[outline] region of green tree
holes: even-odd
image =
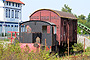
[[[72,10],[68,5],[64,4],[64,8],[63,6],[61,10],[64,12],[72,13],[71,12]]]
[[[78,22],[79,22],[85,25],[87,21],[86,19],[86,15],[85,17],[83,14],[80,15],[76,18],[78,18]]]
[[[86,23],[85,26],[89,27],[90,29],[90,21]]]
[[[85,18],[87,17],[82,14],[79,16],[78,15],[78,19],[85,20],[87,20]]]
[[[77,18],[79,17],[75,14],[73,15]]]
[[[90,12],[87,19],[88,22],[90,22]]]
[[[87,21],[88,20],[84,20],[81,19],[77,21],[85,25]]]

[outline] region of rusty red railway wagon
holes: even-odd
[[[48,34],[46,36],[45,34],[46,38],[47,42],[47,46],[51,46],[48,44],[52,43],[52,46],[55,46],[54,47],[54,49],[57,49],[55,47],[57,46],[62,46],[66,44],[67,46],[67,41],[69,38],[70,46],[75,43],[77,43],[77,19],[73,14],[65,12],[55,10],[47,9],[42,9],[38,10],[33,13],[29,16],[30,20],[31,21],[24,22],[20,24],[20,38],[24,35],[21,35],[21,25],[29,25],[31,27],[30,30],[32,29],[33,32],[29,31],[34,34],[32,35],[34,36],[38,35],[40,39],[43,41],[45,41],[41,39],[45,39],[45,37],[41,37],[45,35],[43,35],[43,31],[46,33]],[[51,32],[51,36],[52,34],[56,34],[56,36],[52,37],[54,36],[48,37]],[[50,38],[52,38],[52,40],[55,39],[55,40],[56,41],[49,41]],[[39,35],[37,34],[35,35],[34,33],[41,33]],[[33,40],[35,38],[36,40],[37,37],[33,37]],[[19,41],[22,41],[24,39],[26,38],[24,38]],[[54,42],[55,42],[55,45],[54,45],[53,44],[53,43]],[[28,37],[30,35],[29,33]],[[51,28],[52,26],[52,30]],[[43,45],[45,45],[44,43]],[[42,28],[39,28],[40,27]],[[39,31],[41,32],[38,32]]]
[[[56,39],[59,43],[59,45],[62,43],[66,43],[69,37],[70,42],[74,42],[72,43],[77,42],[77,18],[72,14],[68,13],[55,10],[47,9],[41,9],[34,12],[34,13],[30,15],[30,20],[36,20],[47,21],[51,22],[55,24],[57,28],[55,29],[57,29],[56,36],[57,36]],[[47,27],[47,33],[50,33],[50,29],[51,28]]]

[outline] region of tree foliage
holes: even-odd
[[[88,26],[86,27],[90,28],[90,21],[85,24],[85,26]]]
[[[75,14],[73,15],[77,18],[79,17]]]
[[[67,5],[65,3],[63,8],[62,6],[62,11],[65,12],[71,13],[72,9]]]
[[[87,21],[86,19],[86,15],[85,17],[83,14],[80,15],[76,18],[78,18],[78,22],[79,22],[85,25]]]
[[[84,20],[81,19],[77,21],[85,25],[87,21],[88,20]]]
[[[82,14],[79,16],[78,15],[78,19],[87,20],[85,18],[87,17]]]
[[[88,22],[90,22],[90,12],[87,19]]]

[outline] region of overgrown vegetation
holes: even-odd
[[[7,46],[3,46],[5,45],[0,44],[0,60],[63,60],[63,57],[58,58],[58,56],[57,58],[58,54],[54,54],[52,53],[51,55],[49,51],[43,50],[38,51],[38,49],[36,53],[32,51],[32,52],[29,53],[30,48],[29,50],[28,46],[24,48],[26,49],[24,50],[21,49],[18,41],[17,40],[15,44],[10,44]],[[82,43],[79,43],[75,44],[71,47],[73,47],[72,53],[74,51],[79,51],[83,50],[83,44]],[[90,47],[89,47],[85,50],[87,51],[83,54],[87,55],[90,55]],[[64,56],[64,59],[67,59],[67,56]],[[75,58],[70,58],[70,59],[74,59]],[[89,53],[89,54],[87,53],[88,51]],[[69,56],[71,57],[71,55]],[[78,54],[77,53],[77,55],[78,55]],[[79,53],[79,55],[80,55],[80,54]],[[72,54],[72,56],[73,56],[73,55]],[[81,58],[81,57],[80,56],[80,58]]]
[[[86,52],[90,52],[90,47],[87,47]]]
[[[28,51],[31,49],[27,48],[25,49],[27,50],[23,50],[23,52],[19,45],[19,43],[15,43],[17,44],[11,44],[6,47],[4,47],[1,43],[0,46],[0,60],[56,60],[60,59],[55,57],[57,56],[52,54],[51,56],[49,53],[49,51],[41,50],[39,51],[41,52],[36,52],[36,53],[32,51],[32,52],[29,53]]]
[[[76,43],[78,44],[74,43],[76,44],[72,45],[73,49],[73,51],[79,51],[83,50],[83,44],[81,43]]]

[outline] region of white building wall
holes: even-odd
[[[22,8],[22,4],[20,4],[20,7],[16,7],[16,3],[14,3],[14,6],[12,6],[13,3],[11,3],[11,5],[9,6],[9,5],[7,5],[7,2],[4,2],[5,3],[5,6],[6,7],[5,10],[7,9],[10,9],[10,18],[5,18],[6,21],[19,22],[21,21],[21,15],[20,13]],[[19,12],[18,12],[18,16],[20,17],[18,19],[17,18],[15,18],[15,10],[18,10]],[[12,16],[12,10],[14,10],[14,18],[11,17]],[[5,12],[7,12],[5,11]],[[17,5],[18,6],[18,5]]]
[[[0,0],[0,21],[4,21],[4,7],[3,9],[4,5],[4,4],[2,0]]]
[[[13,7],[12,5],[13,3],[11,1],[11,6],[7,5],[7,2],[2,2],[4,1],[0,0],[0,21],[8,21],[12,22],[10,21],[15,22],[19,22],[17,21],[21,22],[21,17],[22,19],[21,15],[22,11],[22,4],[20,4],[20,7],[16,7],[16,3],[15,2]],[[6,18],[6,9],[10,9],[10,14],[10,18]],[[18,13],[19,18],[17,18],[19,19],[15,18],[15,10],[16,10],[20,11]],[[11,17],[12,15],[12,10],[14,10],[14,18]],[[4,5],[4,3],[5,3],[5,4]],[[18,5],[17,4],[17,6],[18,6]]]
[[[24,4],[20,4],[20,7],[16,7],[16,3],[15,2],[13,7],[12,4],[13,4],[12,1],[10,6],[6,4],[8,3],[5,1],[4,3],[3,0],[0,0],[0,22],[2,21],[4,22],[2,23],[0,23],[0,34],[2,33],[6,34],[4,33],[8,33],[8,31],[17,31],[18,33],[19,29],[19,24],[9,23],[5,23],[4,21],[9,22],[21,22],[22,18],[22,5]],[[6,9],[10,9],[10,18],[6,18]],[[17,18],[19,19],[15,18],[15,10],[16,10],[20,11],[18,13],[19,18]],[[14,18],[12,18],[12,10],[14,10]],[[7,25],[11,25],[9,26],[11,27],[4,26]],[[12,28],[11,26],[12,24],[13,26]],[[17,27],[14,26],[17,25]],[[1,25],[2,25],[2,26],[1,27]]]

